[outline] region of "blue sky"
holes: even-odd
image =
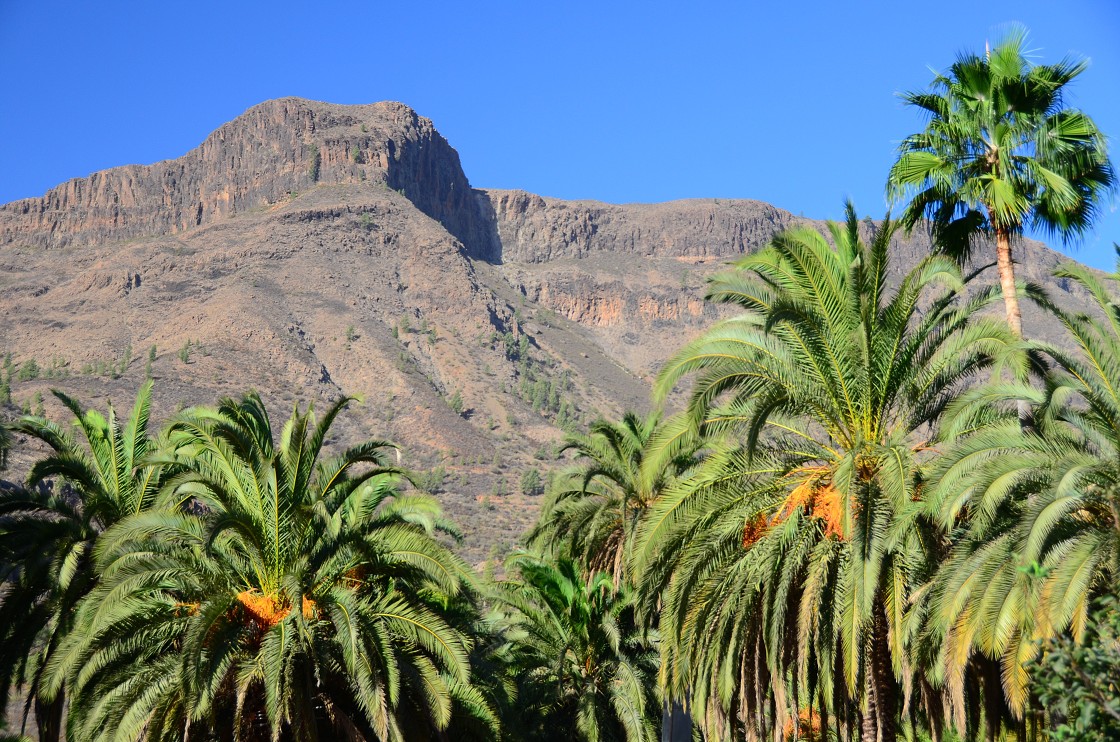
[[[646,202],[695,197],[754,198],[812,217],[841,217],[843,199],[851,196],[861,214],[883,215],[883,182],[899,139],[921,127],[921,120],[898,101],[895,92],[923,87],[963,49],[979,50],[1012,21],[1028,26],[1038,62],[1055,61],[1069,52],[1091,59],[1091,67],[1074,86],[1071,103],[1089,112],[1120,149],[1120,3],[1115,0],[882,2],[401,2],[131,2],[66,3],[47,0],[0,0],[0,68],[5,74],[0,120],[0,202],[41,194],[60,182],[112,166],[173,158],[196,146],[209,132],[260,101],[289,94],[346,104],[399,99],[430,118],[458,151],[473,186],[523,189],[555,197]],[[1070,253],[1097,267],[1114,267],[1112,242],[1120,242],[1120,210],[1114,199],[1093,233]]]

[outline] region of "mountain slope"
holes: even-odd
[[[348,107],[284,98],[261,104],[214,132],[200,147],[175,160],[109,170],[63,184],[43,197],[0,205],[0,352],[12,353],[12,368],[41,367],[39,377],[12,381],[15,401],[31,405],[43,394],[49,414],[62,417],[46,390],[56,386],[94,405],[110,398],[123,408],[145,375],[152,346],[157,415],[258,387],[278,417],[297,401],[322,403],[345,393],[365,398],[340,426],[343,437],[387,436],[402,443],[406,465],[445,471],[441,496],[465,532],[467,556],[478,561],[494,546],[513,542],[535,514],[536,500],[518,493],[517,480],[526,466],[542,467],[562,424],[576,425],[646,404],[649,380],[665,358],[717,316],[702,300],[704,278],[731,258],[761,246],[777,230],[808,221],[760,202],[715,200],[623,205],[559,201],[521,192],[472,189],[454,151],[429,121],[397,102]],[[1047,277],[1061,256],[1028,241],[1019,252],[1026,279],[1051,284],[1063,302],[1080,301]],[[901,265],[911,264],[929,249],[917,235],[896,245]],[[35,452],[25,444],[15,452],[13,471],[24,469]]]

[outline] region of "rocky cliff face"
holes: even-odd
[[[214,132],[199,147],[180,158],[151,165],[134,165],[111,169],[65,183],[40,198],[27,199],[0,206],[0,245],[15,244],[55,248],[186,232],[254,209],[269,208],[318,185],[381,183],[406,195],[420,211],[441,222],[449,232],[473,247],[487,231],[475,218],[474,198],[455,152],[429,121],[401,103],[385,102],[361,106],[340,106],[289,98],[262,103]],[[478,246],[483,253],[490,246],[484,242]]]
[[[542,263],[565,258],[581,258],[604,252],[643,257],[670,257],[685,260],[699,261],[741,254],[768,240],[774,234],[798,220],[792,215],[762,202],[739,200],[700,200],[655,204],[614,205],[590,201],[570,202],[538,196],[520,191],[478,191],[480,209],[492,220],[503,262]]]
[[[442,497],[467,534],[466,554],[478,560],[495,544],[511,544],[535,515],[536,499],[518,494],[517,482],[524,468],[551,466],[549,448],[569,426],[648,405],[648,383],[666,357],[719,316],[703,299],[704,279],[729,259],[760,247],[776,232],[796,224],[820,225],[759,202],[714,200],[622,205],[549,199],[518,191],[472,190],[455,152],[429,121],[398,102],[348,107],[285,98],[256,106],[180,158],[151,165],[116,168],[61,185],[44,196],[0,206],[0,357],[10,352],[14,370],[36,361],[40,376],[13,380],[15,402],[31,406],[43,394],[48,414],[63,416],[47,390],[56,386],[92,404],[126,403],[149,370],[156,380],[157,417],[180,407],[259,387],[279,418],[294,404],[360,393],[366,402],[343,420],[342,437],[389,436],[404,444],[407,465],[443,470]],[[1018,253],[1025,279],[1046,283],[1059,255],[1028,241]],[[917,235],[896,244],[899,270],[926,255],[929,243]],[[16,451],[16,468],[25,467],[35,452],[25,447]],[[1060,302],[1077,303],[1079,298],[1051,282]],[[464,403],[458,412],[448,402],[456,394]]]

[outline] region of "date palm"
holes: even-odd
[[[926,580],[941,540],[921,513],[922,467],[943,405],[999,357],[1015,360],[1016,340],[1002,323],[970,319],[993,295],[989,290],[965,300],[961,272],[950,259],[932,255],[907,274],[896,289],[888,288],[889,247],[895,224],[861,225],[849,203],[846,224],[830,224],[828,237],[808,227],[778,234],[763,251],[739,260],[732,271],[711,279],[708,298],[741,307],[745,313],[717,324],[667,362],[655,387],[662,397],[685,376],[695,375],[688,413],[712,450],[697,470],[652,506],[641,531],[638,568],[647,605],[660,598],[665,682],[672,696],[689,696],[709,735],[767,735],[789,722],[807,702],[849,728],[861,718],[864,739],[895,740],[902,702],[921,690],[909,663],[907,641],[913,631],[907,608],[916,589]]]
[[[1068,331],[1075,353],[1058,346],[1043,346],[1053,366],[1041,389],[1008,383],[977,389],[961,397],[950,410],[951,430],[961,434],[939,465],[930,503],[946,528],[957,532],[955,549],[939,572],[930,600],[930,631],[939,650],[937,668],[957,696],[963,696],[968,664],[974,651],[1000,663],[1002,682],[1013,711],[1020,716],[1029,702],[1028,664],[1038,651],[1039,641],[1069,630],[1078,638],[1084,633],[1092,599],[1120,588],[1120,408],[1120,312],[1117,297],[1094,272],[1075,263],[1060,267],[1054,275],[1079,283],[1093,297],[1093,314],[1051,309]],[[1035,408],[1035,428],[1022,430],[1008,410],[1024,402]]]
[[[92,554],[107,528],[155,505],[164,474],[163,468],[145,461],[157,444],[148,434],[151,382],[140,388],[130,415],[121,421],[110,403],[107,415],[84,409],[79,402],[57,390],[53,393],[73,415],[77,436],[46,418],[27,415],[10,425],[12,430],[47,444],[51,452],[32,466],[26,488],[0,489],[0,578],[8,587],[0,593],[0,708],[5,707],[13,685],[23,685],[35,710],[41,740],[59,740],[65,699],[63,688],[48,692],[41,681],[46,666],[74,626],[75,607],[98,583]]]
[[[577,456],[575,464],[559,476],[551,490],[536,525],[528,537],[528,541],[576,559],[590,572],[605,571],[611,574],[617,587],[621,582],[639,520],[672,479],[693,464],[690,429],[678,419],[662,420],[660,413],[652,413],[642,420],[634,412],[627,412],[619,422],[599,420],[591,424],[588,434],[568,434],[559,451],[574,451]]]
[[[170,425],[168,461],[183,469],[165,485],[169,497],[184,504],[180,510],[143,513],[116,526],[97,550],[104,578],[79,615],[83,631],[52,666],[52,683],[67,677],[76,689],[69,713],[75,739],[153,739],[415,739],[445,729],[456,705],[489,716],[486,704],[468,682],[469,637],[450,623],[443,610],[469,583],[467,567],[434,537],[442,522],[432,498],[400,495],[386,454],[392,445],[371,439],[330,458],[320,458],[330,427],[349,400],[341,399],[317,422],[311,412],[293,411],[276,441],[265,406],[255,393],[237,401],[225,399],[216,410],[188,410]]]
[[[1023,337],[1011,245],[1027,225],[1072,239],[1087,232],[1106,195],[1114,186],[1113,171],[1107,156],[1105,138],[1088,114],[1065,106],[1064,95],[1068,85],[1087,69],[1087,62],[1068,59],[1049,65],[1032,65],[1025,55],[1026,32],[1016,29],[984,56],[963,52],[946,73],[937,75],[928,91],[903,93],[902,99],[928,116],[927,128],[902,140],[898,159],[889,172],[887,191],[892,202],[911,196],[902,221],[909,228],[928,218],[936,249],[964,261],[970,254],[977,234],[994,237],[999,278],[1009,324],[1018,337]]]
[[[495,593],[498,625],[505,631],[508,655],[517,680],[522,738],[593,742],[654,742],[661,709],[654,691],[657,668],[657,653],[651,633],[637,626],[631,592],[625,586],[616,591],[609,574],[600,571],[586,576],[570,558],[546,559],[522,553],[506,564],[512,577],[498,583]]]

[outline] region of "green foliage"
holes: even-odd
[[[72,687],[69,731],[75,740],[96,739],[109,732],[127,739],[171,740],[185,737],[209,739],[260,734],[267,738],[310,739],[353,735],[365,739],[423,739],[447,727],[454,715],[465,714],[492,728],[497,723],[469,679],[470,640],[448,608],[471,586],[468,569],[434,538],[448,527],[431,498],[400,495],[384,441],[365,441],[329,458],[320,457],[330,426],[350,400],[337,401],[321,419],[295,409],[277,438],[260,398],[251,394],[239,400],[223,400],[217,409],[184,410],[171,424],[161,461],[182,471],[162,491],[167,502],[184,505],[142,514],[117,524],[97,553],[102,580],[79,609],[80,634],[71,633],[61,647],[65,660],[50,667],[50,685]]]
[[[1026,57],[1027,32],[1016,28],[986,54],[962,53],[946,73],[937,75],[928,91],[903,93],[903,101],[919,110],[929,121],[926,129],[903,140],[899,158],[890,170],[888,193],[894,201],[911,195],[903,220],[910,227],[928,217],[937,247],[963,260],[974,246],[970,236],[977,231],[1019,233],[1027,223],[1053,230],[1064,236],[1084,234],[1113,185],[1113,170],[1107,156],[1105,137],[1084,112],[1065,107],[1064,88],[1087,69],[1087,63],[1068,58],[1054,65],[1033,65]]]
[[[994,383],[963,392],[946,411],[946,426],[955,439],[930,471],[934,483],[929,503],[946,530],[957,534],[955,549],[945,559],[930,597],[930,630],[947,656],[941,671],[954,691],[964,695],[970,669],[962,645],[992,657],[1003,657],[1006,692],[1012,708],[1020,711],[1030,702],[1029,674],[1025,666],[1036,654],[1035,638],[1049,638],[1069,628],[1081,632],[1096,590],[1120,581],[1120,500],[1120,472],[1115,463],[1120,457],[1120,324],[1116,296],[1098,274],[1080,265],[1060,265],[1054,275],[1078,284],[1091,298],[1093,314],[1049,309],[1066,330],[1077,352],[1034,342],[1027,346],[1045,358],[1048,372],[1039,387],[1020,383]],[[1023,405],[1032,411],[1030,427],[1023,429],[1017,411]]]
[[[455,414],[462,415],[464,408],[464,404],[462,396],[459,390],[455,390],[452,395],[448,399],[448,405]]]
[[[653,636],[636,623],[632,597],[627,591],[616,591],[608,574],[582,574],[572,560],[548,560],[529,554],[518,554],[505,567],[511,578],[498,583],[494,595],[498,610],[493,622],[501,629],[507,643],[502,647],[517,688],[517,717],[510,720],[510,738],[552,741],[581,740],[611,740],[619,742],[655,742],[661,708],[654,690],[658,661]]]
[[[536,496],[541,494],[543,490],[542,485],[542,480],[539,471],[535,468],[529,468],[524,471],[519,481],[520,490],[523,495],[530,496]]]
[[[650,612],[661,602],[660,626],[670,692],[714,711],[701,724],[725,723],[745,734],[767,736],[796,716],[804,700],[848,721],[873,697],[872,713],[863,717],[865,737],[894,739],[905,689],[919,682],[909,663],[907,606],[917,598],[935,557],[934,527],[919,507],[923,454],[947,400],[1000,359],[1009,364],[1025,362],[1007,326],[975,315],[992,298],[989,290],[966,299],[960,270],[945,257],[927,257],[892,290],[887,282],[893,223],[861,224],[849,203],[846,223],[828,225],[828,238],[813,229],[793,229],[775,236],[768,246],[710,281],[708,298],[738,306],[744,313],[716,324],[666,363],[655,388],[662,398],[683,377],[694,375],[688,412],[691,428],[703,434],[709,452],[695,472],[652,504],[635,548],[634,566]],[[940,720],[942,700],[930,692],[917,711]],[[773,716],[755,712],[772,707]]]
[[[308,147],[308,175],[313,182],[318,182],[321,172],[321,154],[318,145],[313,144]]]
[[[1049,739],[1073,742],[1103,742],[1120,739],[1120,685],[1116,682],[1120,676],[1120,600],[1111,594],[1096,601],[1083,638],[1079,641],[1068,635],[1055,636],[1045,647],[1036,672],[1036,682],[1033,688],[1054,724],[1049,733]]]
[[[30,381],[39,378],[41,370],[38,364],[34,358],[30,358],[20,365],[16,377],[18,381]]]
[[[178,356],[182,363],[187,364],[190,362],[192,347],[192,343],[190,339],[188,339],[179,351]]]
[[[447,475],[446,468],[442,465],[438,465],[432,469],[424,472],[414,472],[410,478],[415,487],[422,492],[429,494],[437,494],[442,492]]]
[[[162,467],[147,460],[157,443],[147,433],[151,388],[148,383],[141,388],[129,417],[119,420],[110,404],[107,415],[83,408],[78,402],[56,390],[53,394],[73,414],[78,440],[65,428],[41,417],[26,416],[10,426],[15,431],[43,442],[52,452],[34,464],[28,476],[29,489],[0,489],[0,564],[11,581],[10,588],[0,594],[0,708],[5,708],[12,685],[23,685],[34,705],[42,739],[56,739],[68,693],[46,677],[52,663],[62,662],[61,646],[77,628],[76,609],[100,579],[91,558],[108,529],[135,514],[145,512],[156,504],[165,473]],[[53,489],[41,485],[50,479],[60,480]],[[63,481],[73,496],[60,486]]]
[[[693,456],[698,442],[688,429],[686,420],[679,417],[664,421],[657,412],[643,419],[628,411],[620,422],[600,420],[592,424],[587,434],[568,434],[560,448],[560,452],[575,451],[577,459],[552,484],[537,523],[527,536],[528,543],[575,560],[588,572],[602,571],[610,573],[616,584],[622,583],[641,519],[672,482],[695,463]],[[668,437],[676,440],[672,445],[661,445]]]

